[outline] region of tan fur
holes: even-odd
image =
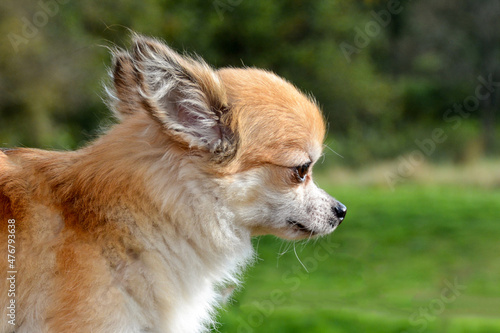
[[[272,73],[257,69],[236,69],[229,68],[219,70],[219,74],[227,86],[227,93],[232,109],[231,129],[239,134],[241,148],[236,160],[244,169],[252,167],[257,163],[268,163],[291,167],[297,165],[297,152],[305,152],[314,149],[321,151],[321,145],[325,131],[325,127],[322,116],[313,101],[303,95],[291,84],[277,77]],[[287,127],[277,125],[286,121]]]
[[[113,73],[114,88],[113,107],[121,121],[95,142],[75,152],[52,152],[25,148],[0,151],[0,248],[7,249],[7,220],[16,219],[16,327],[6,323],[9,285],[4,278],[0,284],[1,332],[204,332],[213,321],[213,312],[219,300],[217,288],[225,283],[237,283],[239,271],[252,259],[251,235],[271,233],[288,238],[301,238],[330,232],[341,222],[330,212],[336,201],[314,185],[310,171],[304,183],[297,183],[294,168],[308,162],[314,162],[320,157],[325,127],[322,116],[314,102],[302,94],[289,83],[268,72],[256,69],[223,69],[216,72],[201,60],[181,56],[156,40],[135,35],[133,51],[117,51],[114,56]],[[300,226],[310,228],[310,233],[299,229],[289,216],[300,220]],[[1,255],[0,266],[5,273],[7,265],[6,255]],[[293,205],[308,206],[299,212]]]

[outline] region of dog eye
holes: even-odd
[[[300,166],[295,167],[294,170],[296,176],[299,182],[304,182],[309,170],[310,164],[312,163],[308,162]]]

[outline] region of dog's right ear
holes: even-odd
[[[218,160],[234,153],[235,149],[234,136],[230,129],[229,124],[226,90],[217,73],[201,59],[180,55],[164,44],[157,40],[141,36],[134,35],[133,50],[129,53],[115,53],[113,76],[117,101],[115,107],[123,117],[139,110],[145,111],[156,121],[161,125],[165,133],[181,144],[191,148],[195,148],[212,153],[214,158]]]

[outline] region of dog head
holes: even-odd
[[[120,118],[127,118],[139,112],[148,114],[160,128],[174,148],[179,159],[189,158],[189,163],[194,164],[199,174],[199,187],[204,188],[203,183],[211,183],[218,203],[230,211],[235,223],[250,230],[253,235],[270,234],[289,239],[298,239],[330,233],[343,221],[347,208],[318,187],[312,179],[312,168],[322,154],[325,125],[321,112],[313,99],[304,95],[290,83],[270,72],[249,68],[242,69],[224,68],[217,71],[208,66],[203,60],[180,55],[159,41],[135,35],[132,52],[116,52],[113,65],[114,95],[114,109]]]

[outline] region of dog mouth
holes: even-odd
[[[318,234],[317,233],[317,232],[305,226],[301,223],[295,220],[291,219],[287,219],[286,221],[293,229],[302,233],[306,233],[312,235]]]

